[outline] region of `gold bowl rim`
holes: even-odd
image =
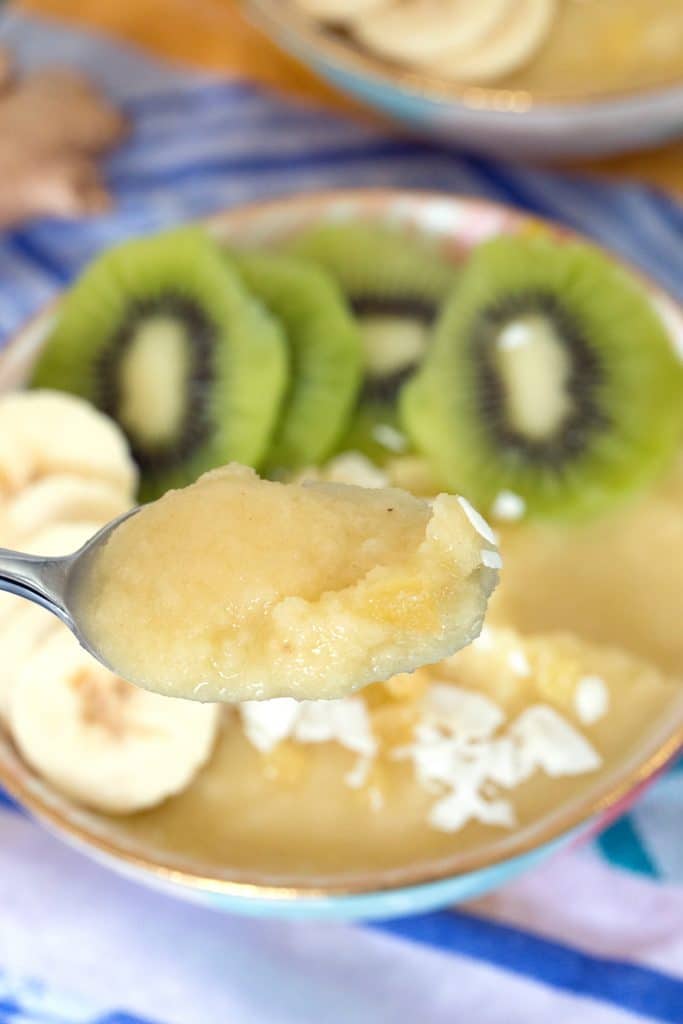
[[[274,40],[290,39],[303,51],[353,75],[368,79],[406,94],[417,95],[427,101],[443,104],[458,104],[470,110],[485,113],[520,115],[533,110],[549,112],[573,107],[606,106],[613,103],[656,98],[683,90],[683,73],[634,87],[614,87],[601,90],[589,87],[570,92],[564,91],[498,87],[491,85],[459,84],[437,75],[402,69],[388,61],[373,55],[352,42],[336,36],[323,26],[296,9],[290,0],[243,0],[244,5],[255,23]]]
[[[196,894],[279,901],[312,900],[394,892],[471,874],[523,857],[580,829],[614,808],[661,772],[683,747],[683,704],[680,700],[680,714],[659,731],[660,740],[651,743],[646,757],[629,770],[615,770],[589,793],[571,799],[564,811],[553,810],[550,821],[535,821],[493,843],[494,848],[449,854],[438,861],[411,868],[383,869],[384,880],[378,881],[379,871],[350,880],[310,885],[248,881],[228,876],[238,871],[208,874],[189,861],[150,856],[86,827],[80,819],[89,812],[71,804],[47,783],[36,779],[13,745],[8,733],[0,733],[0,784],[26,809],[72,844],[104,860],[122,873],[138,873],[150,883],[178,886]],[[409,202],[415,210],[429,203],[496,213],[509,226],[538,225],[561,237],[582,237],[564,226],[494,201],[446,193],[401,189],[347,189],[288,196],[223,209],[198,221],[213,231],[238,230],[242,224],[260,216],[293,211],[306,220],[314,219],[332,205],[352,203],[358,212],[372,215],[389,208],[391,204]],[[0,369],[18,357],[22,345],[28,347],[54,314],[60,299],[56,296],[10,337],[0,352]],[[610,258],[625,266],[642,281],[650,294],[665,296],[683,326],[683,307],[649,277],[609,251]],[[41,795],[40,788],[58,797],[56,802]],[[62,802],[69,810],[62,812],[56,804]]]

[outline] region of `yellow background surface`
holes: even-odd
[[[248,76],[276,85],[284,90],[322,100],[336,106],[359,110],[356,106],[322,83],[304,68],[277,49],[259,32],[250,26],[240,11],[238,0],[19,0],[18,8],[91,26],[140,45],[157,54],[218,73]],[[603,174],[639,178],[683,194],[683,140],[651,151],[582,164],[585,169]]]

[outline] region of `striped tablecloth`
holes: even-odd
[[[635,1020],[683,1024],[683,771],[679,766],[657,782],[631,811],[589,847],[564,853],[538,871],[463,911],[446,911],[372,927],[247,921],[178,903],[115,877],[60,844],[4,798],[0,802],[0,1024],[356,1024],[421,1020],[430,1024],[626,1024]],[[0,27],[27,67],[64,61],[85,67],[123,104],[135,124],[130,142],[110,160],[107,177],[118,201],[112,214],[85,223],[41,222],[0,236],[0,342],[100,249],[120,238],[260,197],[338,186],[404,186],[490,196],[564,221],[622,253],[683,299],[683,210],[667,196],[645,187],[571,178],[503,165],[373,127],[280,96],[247,81],[216,79],[156,63],[141,53],[43,21],[12,15]]]

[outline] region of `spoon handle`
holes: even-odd
[[[72,630],[74,625],[70,614],[64,603],[64,591],[72,560],[69,556],[50,558],[35,556],[7,549],[0,548],[0,590],[29,600],[45,608],[61,619]]]

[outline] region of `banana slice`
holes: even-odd
[[[2,531],[11,541],[3,539],[3,543],[20,547],[35,534],[54,524],[93,522],[104,524],[131,508],[131,500],[127,495],[108,481],[65,474],[56,474],[44,478],[24,488],[19,494],[7,501],[4,510]]]
[[[297,6],[306,13],[319,20],[327,22],[340,23],[349,22],[356,18],[365,14],[388,6],[393,0],[295,0]]]
[[[35,533],[22,544],[22,550],[29,554],[51,556],[57,556],[69,554],[76,551],[100,529],[103,523],[97,522],[53,524]],[[13,608],[27,604],[25,600],[0,591],[0,623],[4,622],[5,617]]]
[[[66,632],[66,628],[47,611],[15,596],[0,592],[0,720],[6,721],[10,691],[22,667],[37,645],[53,630]],[[53,525],[34,534],[22,547],[27,553],[59,556],[77,550],[96,533],[102,524],[96,522]]]
[[[520,0],[510,5],[505,15],[490,33],[465,52],[461,47],[444,47],[430,62],[430,70],[457,80],[484,82],[512,72],[527,62],[542,43],[549,31],[556,13],[556,0]]]
[[[82,399],[62,392],[38,390],[8,393],[0,398],[0,437],[4,438],[0,450],[0,483],[8,490],[50,474],[73,474],[108,481],[123,492],[132,496],[137,480],[137,473],[124,436],[114,423]],[[23,470],[17,478],[19,461],[15,455],[21,451]]]
[[[18,438],[12,436],[11,433],[0,433],[0,495],[15,493],[29,482],[31,471],[31,461],[30,454],[26,451]]]
[[[91,521],[51,524],[34,533],[26,542],[22,549],[31,554],[50,556],[57,556],[69,554],[77,550],[91,538],[105,524],[97,519]]]
[[[456,47],[459,51],[474,46],[506,16],[510,8],[517,9],[516,0],[401,0],[387,8],[381,8],[355,20],[353,26],[356,37],[369,48],[390,59],[412,63],[422,63],[439,53]]]
[[[51,633],[67,629],[56,618],[44,609],[23,600],[2,595],[15,603],[3,613],[0,622],[0,722],[8,725],[10,693],[22,668],[36,649]]]
[[[211,754],[219,721],[218,706],[163,697],[132,686],[106,670],[85,653],[66,628],[50,636],[27,661],[10,692],[9,715],[11,733],[24,759],[53,785],[72,798],[98,811],[115,814],[131,813],[155,805],[186,787]]]

